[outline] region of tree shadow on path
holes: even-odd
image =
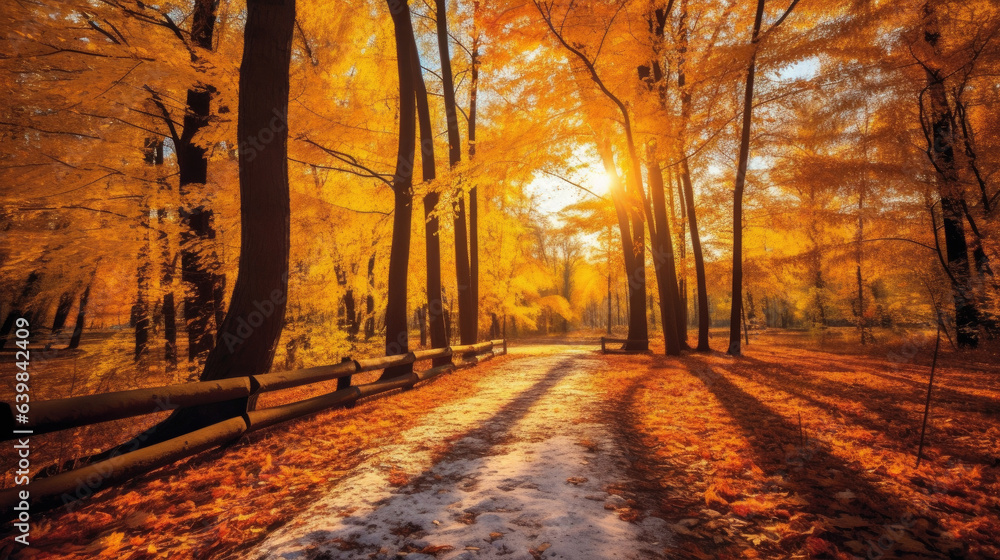
[[[752,368],[735,367],[726,369],[729,373],[781,392],[785,392],[824,410],[831,411],[849,418],[851,422],[874,433],[890,435],[895,441],[893,447],[901,450],[909,448],[915,450],[918,443],[920,421],[926,395],[926,385],[922,390],[904,391],[885,391],[826,378],[804,368],[764,361],[750,357],[742,357],[739,361],[748,363]],[[997,457],[952,438],[945,438],[934,442],[935,446],[948,455],[969,463],[991,465]],[[865,414],[832,407],[829,403],[823,401],[820,396],[831,397],[838,400],[860,404],[870,415],[882,419],[878,421]],[[944,404],[936,398],[931,406],[935,409],[942,408]],[[1000,402],[993,400],[993,407],[1000,411]],[[943,391],[935,386],[935,398]],[[972,411],[976,413],[985,413],[986,409]]]
[[[839,512],[849,511],[863,518],[866,524],[877,534],[881,526],[897,525],[919,514],[916,507],[883,490],[876,479],[862,471],[859,465],[849,464],[833,454],[823,443],[812,440],[805,446],[793,444],[799,441],[799,427],[778,414],[715,370],[703,359],[692,357],[701,369],[702,374],[688,373],[697,377],[724,408],[750,445],[755,464],[782,486],[804,500],[800,508],[803,512],[835,518]],[[853,492],[854,501],[849,508],[836,496],[843,491]],[[796,450],[791,453],[786,451],[791,445]]]

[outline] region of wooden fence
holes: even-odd
[[[0,441],[15,439],[190,406],[219,403],[258,395],[263,393],[337,379],[337,391],[293,403],[256,410],[136,451],[129,452],[73,470],[31,481],[27,489],[30,493],[30,502],[46,507],[69,503],[120,482],[192,455],[235,440],[241,436],[286,421],[335,407],[349,406],[361,399],[396,389],[406,389],[453,369],[471,366],[487,358],[507,351],[507,340],[494,340],[476,344],[411,352],[406,354],[359,360],[345,358],[341,363],[292,371],[66,398],[32,403],[28,423],[15,423],[13,405],[0,402]],[[412,364],[428,360],[448,361],[443,365],[361,385],[350,385],[353,374]],[[20,501],[18,494],[26,488],[20,486],[0,491],[0,511],[10,512]],[[464,361],[456,365],[452,356],[462,356]]]

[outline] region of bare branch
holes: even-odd
[[[547,175],[554,177],[563,181],[601,200],[607,201],[609,200],[605,197],[597,194],[582,185],[562,176],[552,172],[542,169],[540,169],[541,172]]]

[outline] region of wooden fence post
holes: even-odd
[[[338,378],[337,383],[337,390],[342,390],[347,388],[351,385],[352,379],[352,375],[348,375],[343,377]],[[344,357],[341,359],[341,363],[346,363],[354,361],[349,357]]]

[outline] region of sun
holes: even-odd
[[[610,177],[603,169],[588,176],[589,182],[583,186],[588,187],[593,193],[602,196],[607,195],[610,191],[612,182]]]

